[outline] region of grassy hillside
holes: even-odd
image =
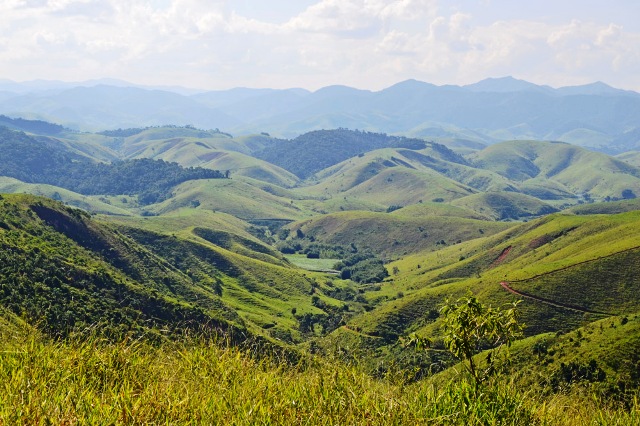
[[[304,179],[320,171],[353,157],[373,150],[392,147],[396,148],[421,149],[430,148],[449,160],[464,163],[462,157],[442,145],[415,139],[392,136],[384,134],[336,129],[338,130],[323,130],[306,133],[290,141],[282,140],[260,152],[256,153],[258,157],[284,168]]]
[[[640,210],[640,199],[635,199],[601,203],[584,204],[567,209],[568,212],[581,215],[586,214],[614,214],[637,210]]]
[[[188,213],[159,218],[111,218],[111,224],[94,220],[82,211],[71,209],[51,200],[25,195],[4,195],[0,202],[0,239],[3,261],[0,301],[4,307],[50,333],[64,335],[100,324],[99,329],[110,335],[120,336],[129,332],[160,334],[184,328],[209,328],[227,330],[289,343],[299,342],[328,329],[343,316],[350,316],[362,309],[357,302],[344,310],[347,304],[332,297],[337,286],[354,294],[353,283],[328,283],[323,274],[313,274],[294,267],[278,253],[251,234],[253,228],[231,217],[216,218],[216,214],[203,212],[189,217]],[[192,226],[196,218],[199,226]]]
[[[387,169],[367,181],[347,191],[346,195],[367,201],[374,201],[383,203],[388,206],[397,205],[403,206],[426,201],[449,201],[473,193],[474,190],[433,172],[414,171],[405,169],[395,170]]]
[[[622,191],[629,190],[635,194],[640,193],[640,169],[603,154],[589,151],[566,143],[521,141],[513,141],[493,145],[468,157],[476,167],[494,171],[512,180],[525,183],[531,179],[544,178],[562,186],[566,192],[576,195],[588,194],[589,198],[603,200],[607,197],[612,198],[625,198]],[[588,176],[584,175],[584,170],[589,170]]]
[[[245,238],[254,238],[252,234],[248,231],[249,224],[231,215],[220,212],[214,212],[206,209],[182,208],[160,216],[145,217],[135,216],[121,217],[123,216],[100,216],[100,219],[113,223],[121,224],[135,228],[139,228],[158,233],[167,233],[176,234],[185,237],[191,234],[191,230],[196,226],[202,227],[214,230],[226,231]]]
[[[25,183],[13,178],[5,177],[0,177],[0,193],[18,193],[31,194],[59,200],[69,205],[88,211],[105,214],[116,215],[132,215],[130,211],[118,207],[106,202],[107,200],[102,197],[93,197],[80,194],[56,186],[44,184],[31,184]],[[103,198],[105,201],[99,199]]]
[[[177,184],[193,179],[209,179],[226,177],[218,171],[200,168],[184,168],[175,163],[169,163],[159,160],[142,159],[119,161],[108,164],[94,161],[69,149],[61,141],[50,138],[33,137],[1,127],[0,129],[0,176],[12,177],[28,183],[39,183],[53,185],[86,195],[138,195],[139,202],[146,204],[165,199],[169,189]]]
[[[513,365],[509,370],[522,384],[545,389],[549,392],[567,391],[573,386],[591,387],[608,396],[616,396],[621,399],[632,397],[640,384],[638,370],[640,347],[640,316],[635,314],[604,319],[591,323],[565,334],[547,333],[531,337],[516,343],[512,348]]]
[[[146,249],[136,245],[129,239],[93,221],[83,212],[67,208],[43,198],[18,195],[3,195],[0,208],[2,224],[0,234],[2,249],[2,306],[54,335],[62,335],[81,330],[93,324],[100,324],[100,330],[106,334],[118,336],[130,331],[159,333],[182,327],[200,327],[206,324],[231,330],[232,324],[224,319],[224,304],[199,306],[192,301],[201,290],[192,281]],[[241,322],[234,321],[242,328]]]
[[[297,219],[311,215],[350,210],[380,211],[435,201],[448,203],[461,198],[467,199],[456,203],[487,218],[500,219],[525,219],[577,204],[635,198],[640,192],[640,171],[635,167],[609,156],[562,143],[522,141],[505,142],[482,149],[476,143],[466,159],[443,145],[431,142],[346,130],[312,132],[290,141],[276,139],[264,134],[235,138],[215,130],[208,131],[187,127],[166,126],[162,127],[117,130],[93,134],[83,134],[66,131],[58,135],[59,139],[28,136],[5,130],[5,139],[20,139],[21,146],[41,147],[27,156],[53,164],[44,171],[78,180],[76,174],[61,169],[98,160],[153,158],[176,162],[186,167],[198,166],[219,170],[254,188],[234,183],[235,194],[220,192],[222,185],[195,183],[170,188],[163,184],[161,190],[145,191],[141,205],[160,201],[172,193],[176,197],[163,205],[140,209],[135,203],[126,205],[103,194],[120,195],[104,189],[92,188],[99,201],[136,213],[159,214],[207,200],[207,208],[215,209],[211,196],[223,205],[220,210],[248,219],[267,217]],[[303,174],[306,181],[278,166],[254,156],[273,155],[276,163],[286,160],[291,167],[312,168]],[[34,179],[34,172],[24,169],[19,176],[9,170],[5,175]],[[331,159],[318,151],[325,145],[331,148]],[[10,151],[4,150],[7,165],[15,162]],[[586,180],[580,170],[592,170]],[[97,211],[108,212],[109,208],[99,205]],[[62,185],[61,178],[47,183]],[[299,162],[291,159],[297,151]],[[256,209],[263,209],[265,213],[256,214]],[[60,150],[55,155],[50,151],[54,148]],[[91,202],[83,207],[92,209]],[[538,200],[519,196],[515,192]],[[92,179],[84,177],[81,183]]]
[[[554,215],[516,226],[494,235],[443,248],[437,251],[412,254],[386,266],[392,273],[392,279],[377,290],[366,294],[367,299],[379,304],[376,308],[349,321],[347,330],[339,329],[323,342],[327,350],[348,344],[354,353],[370,353],[375,348],[375,356],[366,356],[374,363],[397,357],[395,346],[399,337],[413,331],[435,338],[438,347],[439,332],[438,309],[446,299],[462,296],[471,291],[491,305],[500,305],[522,299],[519,311],[522,320],[527,326],[525,332],[530,336],[545,332],[566,332],[611,315],[622,314],[630,315],[640,310],[640,305],[634,294],[640,290],[638,231],[640,215],[637,211],[609,216]],[[420,362],[424,365],[446,365],[436,351]],[[523,292],[524,297],[512,293],[500,285],[503,281],[516,291]],[[354,336],[349,330],[357,330],[359,335]],[[411,365],[417,360],[406,360]]]
[[[144,208],[156,214],[165,214],[184,207],[191,207],[227,213],[244,220],[263,219],[299,219],[310,214],[300,208],[294,200],[279,197],[241,180],[233,179],[217,179],[186,182],[173,188],[174,196],[162,203]]]
[[[488,192],[486,193],[476,194],[457,199],[451,202],[452,205],[458,207],[484,215],[488,218],[495,220],[517,220],[522,218],[543,216],[557,211],[554,207],[533,197],[518,193],[504,192]]]
[[[342,192],[360,184],[386,170],[392,168],[399,170],[408,169],[432,174],[437,173],[447,178],[482,191],[495,190],[514,189],[513,183],[498,174],[468,166],[460,157],[452,156],[450,151],[445,151],[433,148],[441,145],[428,145],[424,148],[418,149],[392,148],[379,149],[360,154],[342,162],[318,172],[309,181],[310,186],[307,190],[314,194]]]
[[[350,200],[375,206],[384,209],[390,206],[402,206],[435,200],[446,201],[473,193],[475,190],[454,180],[449,178],[433,168],[433,164],[425,165],[419,160],[425,157],[435,161],[432,157],[409,150],[380,149],[350,159],[321,171],[308,181],[309,186],[304,186],[296,191],[301,194],[306,194],[330,200],[331,205],[344,201]],[[437,164],[453,164],[441,161]],[[346,211],[351,208],[343,207]]]
[[[341,212],[317,217],[289,225],[293,239],[298,228],[307,239],[311,238],[318,242],[348,246],[353,244],[359,249],[372,251],[386,258],[396,258],[407,254],[428,250],[436,250],[444,246],[458,244],[463,241],[480,237],[502,231],[511,225],[471,219],[440,216],[413,217],[397,214],[365,212]]]
[[[408,206],[390,212],[394,215],[397,215],[418,218],[416,217],[428,217],[437,216],[456,217],[482,220],[486,220],[489,218],[483,214],[479,213],[447,203],[437,202],[425,202]]]
[[[12,337],[2,340],[0,364],[4,391],[0,397],[0,421],[13,424],[67,423],[157,423],[294,424],[303,420],[308,424],[330,424],[377,425],[400,424],[464,425],[474,424],[579,425],[593,423],[631,425],[638,422],[637,402],[626,409],[601,397],[581,396],[579,389],[567,394],[539,396],[511,381],[503,381],[488,390],[480,400],[473,399],[470,385],[457,381],[440,385],[428,383],[409,384],[373,379],[357,368],[317,359],[297,367],[288,367],[253,356],[253,352],[220,347],[212,342],[196,339],[156,347],[139,342],[108,344],[96,341],[63,343],[50,341],[27,329],[3,326],[0,332]]]
[[[634,151],[630,151],[632,152],[629,152],[617,155],[616,158],[623,161],[636,167],[640,167],[640,152]]]
[[[295,175],[267,162],[258,159],[250,155],[254,150],[261,149],[273,142],[271,138],[264,136],[257,136],[234,139],[225,134],[186,128],[161,127],[144,130],[134,135],[126,137],[114,137],[113,141],[105,143],[119,153],[124,158],[153,158],[177,163],[185,167],[202,167],[216,170],[229,171],[234,176],[245,176],[287,187],[295,185],[298,179]]]
[[[287,188],[295,186],[299,180],[296,176],[289,172],[274,165],[244,154],[231,152],[223,152],[219,153],[211,154],[212,159],[201,164],[201,167],[210,168],[216,170],[229,170],[232,177],[243,176],[248,177],[256,180]]]

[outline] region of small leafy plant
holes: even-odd
[[[494,352],[505,346],[507,347],[522,334],[523,325],[518,322],[516,316],[516,310],[517,302],[509,309],[504,310],[485,305],[474,296],[468,296],[459,299],[454,303],[446,301],[440,311],[443,318],[444,344],[449,351],[456,357],[462,360],[472,379],[476,396],[480,386],[495,371],[494,360]],[[481,368],[474,359],[474,355],[484,349],[493,349],[487,353],[486,365]]]

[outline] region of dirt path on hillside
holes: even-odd
[[[596,314],[610,316],[615,315],[615,314],[592,310],[581,307],[575,305],[567,304],[540,297],[527,293],[514,289],[510,286],[508,282],[503,281],[499,283],[504,289],[516,295],[534,300],[543,303],[556,307],[562,308],[584,313]]]

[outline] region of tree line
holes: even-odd
[[[55,185],[85,195],[137,195],[141,204],[149,204],[162,201],[170,196],[170,188],[185,181],[197,179],[216,179],[228,177],[228,174],[215,170],[196,167],[185,168],[175,163],[149,159],[122,160],[111,163],[99,163],[67,150],[58,140],[44,137],[33,137],[0,126],[0,175],[12,177],[27,183],[41,183]]]

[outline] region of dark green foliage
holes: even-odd
[[[316,331],[316,326],[322,327],[322,334],[325,336],[345,323],[345,321],[349,318],[350,314],[345,312],[343,308],[328,305],[322,301],[319,297],[314,295],[312,298],[312,305],[324,311],[325,313],[319,314],[305,313],[301,315],[294,315],[299,323],[299,331],[306,334],[313,333]]]
[[[4,115],[0,115],[0,126],[4,126],[13,129],[43,135],[56,135],[68,129],[60,125],[38,120],[29,120],[21,118],[11,118]]]
[[[170,196],[170,188],[187,180],[201,179],[224,178],[223,174],[218,171],[201,168],[184,168],[175,163],[170,163],[159,160],[143,159],[120,161],[111,164],[97,163],[63,149],[55,139],[30,137],[22,133],[0,128],[0,175],[12,177],[28,183],[44,183],[59,186],[86,195],[101,195],[138,194],[140,204],[148,204],[161,201]]]
[[[3,201],[0,207],[0,220],[9,225],[0,234],[0,305],[52,335],[62,337],[99,324],[98,330],[104,336],[120,338],[126,333],[145,333],[162,328],[168,333],[183,328],[210,326],[216,328],[229,329],[229,325],[196,305],[166,298],[174,292],[189,295],[179,288],[187,289],[185,279],[171,272],[144,249],[126,238],[95,225],[85,213],[31,197],[17,197],[18,203]]]
[[[257,157],[270,162],[290,171],[300,177],[305,178],[323,169],[360,154],[374,150],[389,147],[415,149],[424,149],[427,144],[433,148],[444,153],[449,157],[459,162],[465,162],[462,158],[443,146],[430,142],[426,142],[421,140],[362,131],[342,129],[323,130],[308,132],[292,140],[276,140],[273,145],[256,154]]]
[[[623,199],[632,199],[636,198],[636,195],[632,190],[628,189],[624,189],[621,194]]]
[[[140,133],[148,129],[148,128],[129,128],[123,129],[119,128],[114,130],[107,130],[96,133],[104,136],[115,137],[127,137],[135,135]]]
[[[559,369],[554,372],[550,379],[550,383],[554,391],[558,391],[561,387],[575,383],[583,382],[592,383],[605,381],[606,377],[606,373],[599,367],[597,361],[592,358],[587,365],[576,362],[570,362],[569,364],[561,363]]]
[[[349,256],[334,266],[336,270],[341,271],[341,279],[350,279],[359,283],[377,283],[382,281],[389,275],[381,260],[371,253],[361,252]]]
[[[296,238],[278,242],[276,246],[279,251],[285,254],[294,254],[294,253],[318,255],[317,258],[328,259],[341,259],[346,257],[358,250],[351,247],[345,247],[341,245],[320,243],[312,241],[313,236],[305,237],[302,231],[296,233]],[[289,236],[289,229],[283,229],[281,235],[282,236]],[[302,238],[298,236],[302,234]]]
[[[342,288],[334,287],[329,289],[325,289],[324,292],[327,296],[343,301],[353,301],[356,297],[356,293],[354,289],[348,287]],[[366,304],[366,299],[364,299],[364,300]]]

